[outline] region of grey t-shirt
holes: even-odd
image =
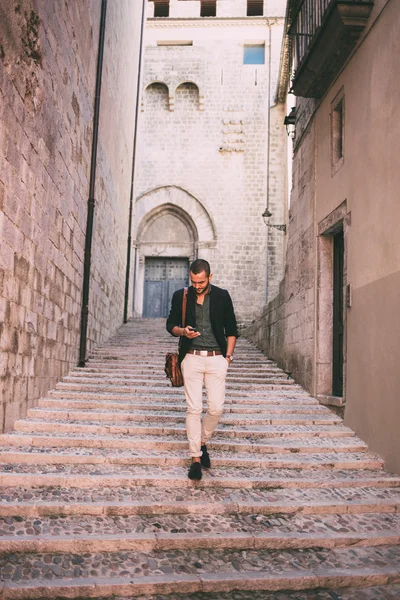
[[[218,350],[220,349],[212,330],[210,318],[210,296],[211,290],[204,298],[203,305],[196,303],[196,326],[201,335],[192,340],[192,348],[199,350]]]

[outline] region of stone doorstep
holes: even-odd
[[[45,408],[81,410],[102,409],[125,412],[131,412],[135,410],[144,411],[161,411],[184,411],[186,405],[160,401],[155,403],[136,401],[113,402],[102,400],[81,400],[50,398],[39,399],[37,408],[43,409]],[[325,414],[325,407],[319,407],[311,403],[303,406],[297,406],[293,403],[285,405],[274,404],[256,405],[245,407],[241,407],[237,404],[226,403],[224,407],[224,414],[262,414],[266,412],[281,414],[289,413],[294,414],[309,414],[310,410]],[[204,415],[207,408],[203,408]]]
[[[29,439],[13,434],[5,434],[0,436],[0,447],[12,446],[31,447],[36,448],[51,447],[55,453],[56,448],[75,447],[105,450],[113,448],[122,448],[135,450],[142,449],[173,450],[182,450],[187,451],[187,440],[172,440],[168,441],[160,440],[146,440],[139,437],[135,440],[129,440],[127,444],[119,443],[111,437],[108,444],[98,440],[98,444],[88,442],[86,438],[77,439],[64,437]],[[217,451],[221,452],[257,454],[279,454],[329,452],[367,452],[368,448],[365,444],[353,437],[349,437],[349,441],[338,437],[340,441],[334,445],[323,441],[315,445],[304,444],[290,441],[283,444],[271,444],[229,443],[214,441],[208,445],[212,452]],[[0,456],[4,457],[15,450],[0,450]]]
[[[383,567],[346,570],[318,568],[313,570],[289,570],[283,573],[269,574],[261,572],[245,571],[234,573],[208,573],[192,575],[181,574],[177,575],[158,575],[141,577],[136,579],[131,577],[123,578],[81,578],[77,580],[54,579],[49,581],[12,582],[0,583],[0,600],[45,599],[52,600],[56,597],[61,598],[95,598],[116,595],[124,597],[132,597],[148,594],[159,594],[209,592],[227,592],[237,590],[262,590],[267,591],[290,590],[303,590],[317,588],[371,587],[398,583],[400,578],[398,570]]]
[[[102,475],[57,473],[43,474],[0,472],[0,487],[31,487],[48,486],[70,487],[85,489],[97,487],[115,487],[148,486],[162,488],[179,488],[190,487],[202,489],[207,488],[250,489],[274,489],[278,488],[293,489],[330,489],[333,485],[337,488],[388,487],[400,487],[400,478],[386,476],[371,478],[365,476],[357,480],[347,478],[327,477],[323,480],[310,477],[288,479],[288,477],[264,479],[260,477],[237,478],[231,477],[205,477],[199,482],[190,481],[186,474],[170,476],[166,475],[153,476],[149,475]]]
[[[10,452],[0,452],[0,464],[17,465],[83,465],[127,466],[131,465],[178,466],[186,467],[189,459],[185,456],[156,456],[140,455],[124,457],[120,456],[102,456],[66,454],[57,454]],[[360,468],[366,470],[379,469],[383,467],[383,461],[371,458],[362,460],[358,459],[347,459],[322,458],[319,462],[307,461],[307,457],[296,460],[292,458],[277,459],[273,458],[254,459],[245,457],[229,458],[212,457],[213,467],[250,467],[276,469],[309,469],[318,470],[327,468],[340,470]]]
[[[32,433],[38,432],[45,433],[78,433],[104,435],[112,434],[125,436],[130,435],[185,435],[185,427],[147,427],[141,426],[131,427],[122,427],[98,425],[93,425],[73,423],[50,423],[19,420],[14,423],[14,431]],[[239,439],[242,437],[263,438],[278,437],[283,438],[288,437],[292,438],[301,437],[317,436],[322,430],[325,436],[339,437],[332,424],[322,426],[314,424],[309,425],[299,426],[299,431],[292,431],[287,425],[281,425],[282,428],[287,427],[286,431],[271,431],[271,426],[267,426],[262,429],[221,429],[216,433],[220,437],[228,437],[231,439]],[[327,427],[332,428],[332,433],[319,429],[322,427]],[[311,427],[319,428],[314,430]],[[340,425],[335,425],[336,429]]]
[[[221,515],[240,514],[247,515],[251,514],[270,515],[282,514],[289,515],[315,515],[386,514],[400,513],[400,502],[373,498],[372,500],[330,501],[316,501],[270,502],[220,501],[216,502],[180,501],[147,502],[129,501],[113,503],[105,501],[97,502],[67,503],[48,501],[18,502],[0,503],[0,518],[11,517],[17,515],[21,517],[71,516],[79,515],[96,516],[170,515],[187,515],[194,514]]]
[[[208,549],[213,550],[258,550],[297,549],[363,547],[372,547],[388,545],[398,545],[400,541],[400,532],[371,531],[367,533],[291,533],[272,534],[263,532],[258,533],[238,532],[210,534],[184,533],[145,533],[128,534],[124,533],[99,535],[79,534],[58,534],[53,536],[48,534],[15,536],[5,535],[0,537],[0,552],[49,553],[69,552],[74,553],[120,552],[127,551],[148,552],[152,551]]]

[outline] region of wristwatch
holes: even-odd
[[[233,355],[227,354],[226,353],[226,358],[229,358],[232,363],[233,360]]]

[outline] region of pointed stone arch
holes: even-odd
[[[217,241],[215,224],[205,206],[192,194],[179,186],[168,185],[154,188],[143,193],[137,198],[133,231],[136,253],[134,280],[135,284],[133,313],[137,316],[141,316],[143,312],[143,293],[145,282],[145,267],[146,259],[163,258],[179,258],[191,261],[198,257],[211,261]]]

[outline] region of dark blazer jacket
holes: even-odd
[[[210,295],[210,317],[211,325],[214,335],[223,354],[225,357],[227,346],[226,337],[232,336],[239,337],[236,319],[231,298],[228,291],[212,285]],[[196,295],[193,287],[188,287],[186,318],[185,324],[182,323],[182,305],[184,289],[180,289],[174,293],[172,300],[170,313],[167,320],[166,327],[170,334],[175,326],[183,327],[188,326],[196,327],[196,313],[195,309],[196,299]],[[181,362],[192,345],[192,340],[182,336],[179,351],[179,361]]]

